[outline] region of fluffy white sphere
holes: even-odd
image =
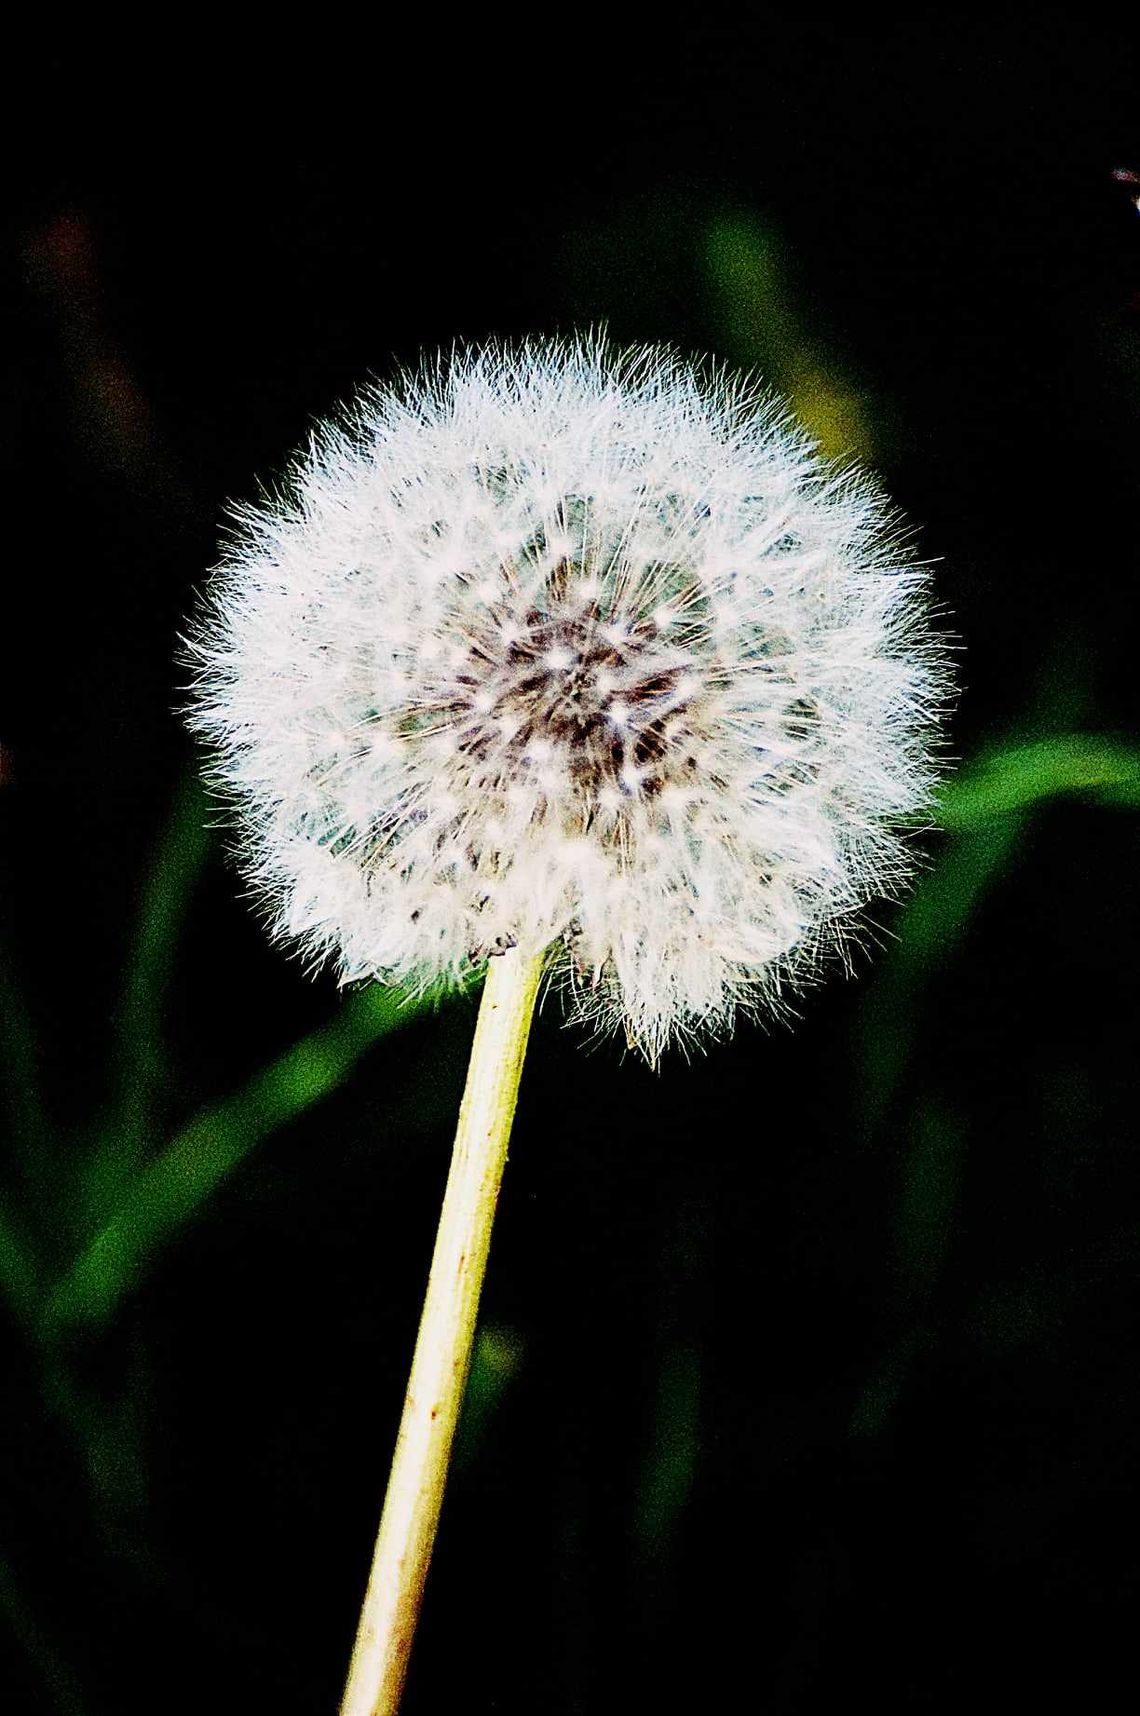
[[[240,511],[235,542],[215,575],[190,641],[197,669],[193,723],[215,746],[215,777],[236,803],[249,872],[279,935],[338,963],[343,980],[458,981],[496,949],[549,947],[581,1017],[623,1029],[652,1060],[669,1039],[727,1025],[737,1005],[769,1004],[849,936],[853,912],[873,895],[893,892],[908,869],[901,830],[930,797],[932,744],[946,680],[944,647],[928,625],[924,573],[908,561],[890,512],[868,478],[832,472],[778,409],[720,373],[704,375],[660,348],[616,353],[601,339],[471,350],[359,399],[344,426],[319,429],[278,498]]]

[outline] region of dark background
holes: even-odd
[[[663,339],[768,372],[833,452],[866,456],[913,520],[961,653],[953,757],[1044,734],[1128,735],[1134,706],[1140,429],[1140,213],[1115,169],[1140,167],[1136,42],[1081,8],[988,21],[935,11],[904,24],[813,24],[763,7],[747,27],[604,29],[571,13],[405,40],[385,22],[311,17],[296,43],[248,46],[169,20],[170,41],[58,45],[30,63],[5,231],[11,548],[5,567],[0,788],[5,1207],[32,1275],[8,1268],[0,1480],[0,1701],[7,1712],[333,1711],[340,1692],[395,1430],[474,1010],[461,1000],[378,1041],[334,1094],[271,1131],[163,1241],[110,1311],[43,1323],[42,1308],[136,1169],[194,1114],[338,1012],[336,987],[267,945],[215,838],[161,923],[165,995],[142,1059],[125,975],[162,832],[193,758],[178,719],[177,633],[215,555],[223,518],[357,382],[454,340],[607,325],[618,342]],[[1086,792],[956,835],[923,835],[927,875],[911,910],[880,909],[880,947],[803,999],[795,1027],[741,1027],[733,1041],[651,1072],[610,1045],[588,1049],[548,1005],[533,1038],[484,1302],[484,1335],[406,1697],[406,1710],[574,1715],[634,1709],[814,1712],[856,1698],[885,1711],[955,1711],[973,1697],[1102,1705],[1118,1670],[1133,1678],[1138,1579],[1137,813]]]

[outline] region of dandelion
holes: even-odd
[[[316,959],[333,956],[345,981],[458,982],[497,949],[549,954],[577,1015],[623,1031],[652,1060],[670,1040],[725,1029],[737,1008],[768,1008],[851,936],[853,912],[872,895],[893,892],[908,869],[899,827],[925,802],[940,654],[927,629],[922,574],[907,562],[884,502],[864,477],[830,474],[785,417],[721,375],[703,385],[694,369],[655,349],[621,356],[594,342],[476,351],[409,381],[400,393],[365,393],[346,427],[318,431],[280,499],[240,513],[240,530],[197,629],[199,728],[218,744],[217,777],[238,803],[249,872],[277,932]]]
[[[862,905],[899,888],[909,869],[904,832],[930,797],[931,747],[945,686],[944,649],[929,624],[925,574],[907,556],[894,515],[866,476],[830,470],[781,411],[746,384],[654,348],[616,354],[602,338],[475,349],[423,369],[392,391],[365,391],[341,425],[318,430],[280,495],[246,509],[193,632],[197,728],[213,743],[215,779],[234,803],[247,870],[277,936],[336,966],[344,982],[461,983],[487,965],[488,979],[415,1367],[373,1575],[345,1711],[394,1711],[439,1502],[452,1424],[466,1366],[482,1270],[470,1223],[490,1224],[529,1022],[541,977],[561,984],[573,1015],[624,1037],[654,1063],[667,1045],[725,1031],[738,1010],[769,1011],[850,943]],[[474,1275],[460,1313],[443,1278],[456,1261]]]

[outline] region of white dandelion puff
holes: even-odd
[[[936,772],[931,759],[947,685],[945,646],[930,624],[926,574],[908,556],[893,514],[869,478],[828,468],[782,412],[750,387],[653,347],[622,354],[596,338],[473,349],[359,397],[343,425],[318,429],[278,498],[245,509],[192,632],[196,728],[213,743],[215,778],[235,803],[248,872],[280,936],[337,965],[343,980],[458,981],[498,949],[550,950],[578,1017],[623,1030],[653,1060],[669,1040],[726,1028],[736,1008],[768,1008],[852,935],[853,914],[873,896],[894,894],[910,868],[904,832],[929,799]]]

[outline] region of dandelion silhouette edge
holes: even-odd
[[[233,538],[192,623],[187,648],[194,675],[190,723],[210,744],[209,777],[232,806],[241,861],[275,935],[317,962],[333,959],[343,981],[457,982],[502,948],[544,949],[577,1018],[623,1032],[653,1061],[667,1043],[724,1031],[738,1009],[770,1012],[858,934],[860,907],[898,891],[912,868],[906,832],[933,795],[939,720],[947,695],[946,645],[930,621],[927,572],[910,557],[898,517],[868,476],[827,466],[784,410],[749,382],[657,347],[616,350],[602,336],[470,348],[359,394],[340,422],[318,427],[276,496],[235,510]]]

